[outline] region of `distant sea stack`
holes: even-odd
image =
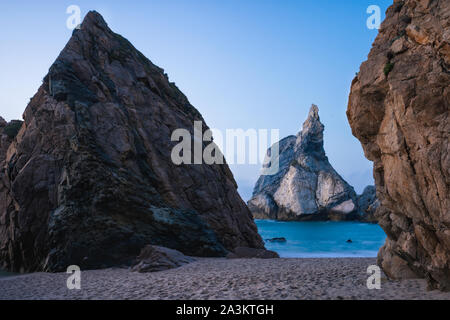
[[[425,277],[431,287],[450,291],[450,149],[449,145],[450,125],[449,113],[450,103],[450,0],[420,1],[419,0],[397,1],[386,11],[386,19],[382,24],[367,61],[362,64],[359,73],[352,83],[347,114],[353,133],[361,141],[366,157],[374,162],[374,174],[380,206],[376,213],[380,224],[387,234],[387,239],[378,256],[378,262],[388,276],[395,278]]]
[[[8,124],[0,123],[1,136],[0,215],[0,266],[13,271],[62,271],[72,264],[85,268],[97,268],[128,262],[137,256],[142,248],[148,244],[168,247],[192,256],[224,256],[236,247],[263,248],[263,243],[246,205],[237,193],[237,185],[227,165],[174,165],[171,160],[171,149],[178,142],[171,142],[171,134],[175,129],[184,128],[193,133],[193,121],[202,121],[204,130],[208,129],[201,115],[169,79],[162,69],[154,65],[125,39],[111,31],[101,16],[95,12],[88,12],[79,30],[75,29],[70,40],[50,69],[36,95],[32,98],[23,115],[24,121],[15,137],[8,135],[4,128]]]
[[[309,220],[346,220],[363,219],[358,208],[358,197],[353,189],[334,169],[329,162],[323,147],[323,137],[324,125],[320,122],[319,110],[316,105],[312,105],[307,119],[303,125],[303,129],[295,136],[289,136],[278,142],[279,154],[279,172],[273,175],[263,175],[258,179],[253,192],[253,196],[247,203],[255,219],[292,220],[296,221]],[[271,154],[273,147],[270,147],[267,154]]]
[[[362,194],[358,196],[357,201],[358,210],[360,215],[363,221],[376,223],[378,221],[376,215],[376,211],[379,207],[380,203],[376,195],[376,190],[375,186],[368,186],[364,189]]]

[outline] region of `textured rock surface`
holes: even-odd
[[[5,129],[8,125],[8,124],[1,116],[0,119],[0,163],[4,161],[5,159],[7,150],[13,139],[14,138],[6,133],[5,134]]]
[[[364,221],[371,222],[378,222],[375,214],[376,210],[379,206],[380,202],[376,196],[376,190],[375,186],[367,186],[361,195],[358,195],[357,201],[358,211],[362,217]]]
[[[154,65],[121,36],[112,32],[98,12],[89,12],[79,30],[75,30],[70,40],[50,69],[36,95],[32,98],[23,115],[24,125],[3,155],[0,189],[0,263],[7,269],[17,271],[59,271],[74,263],[83,268],[96,268],[129,261],[147,244],[159,245],[175,249],[192,256],[222,256],[237,246],[263,247],[262,241],[252,220],[250,212],[238,194],[235,181],[227,165],[173,165],[170,155],[172,148],[177,142],[170,142],[171,133],[178,128],[185,128],[193,134],[193,120],[203,121],[202,116],[168,78],[162,69]],[[6,150],[2,140],[1,150]]]
[[[148,245],[143,248],[140,254],[137,258],[136,264],[132,267],[132,271],[135,271],[143,273],[148,272],[154,272],[166,270],[176,268],[188,263],[195,261],[195,259],[191,257],[186,256],[180,252],[176,250],[163,247],[159,246]]]
[[[333,168],[330,164],[323,148],[323,135],[324,127],[319,118],[317,106],[313,105],[310,110],[307,120],[303,123],[303,129],[295,136],[289,136],[279,141],[279,163],[280,169],[277,174],[261,176],[258,180],[254,189],[252,199],[247,203],[254,217],[260,219],[299,220],[349,219],[358,218],[357,209],[357,197],[353,189]],[[269,149],[268,154],[272,151]]]
[[[450,125],[449,117],[450,95],[450,1],[446,0],[396,1],[387,11],[386,18],[373,45],[367,61],[362,64],[359,73],[352,83],[347,114],[354,135],[362,142],[366,157],[374,162],[374,174],[378,197],[381,204],[377,211],[379,222],[388,235],[386,243],[379,253],[378,260],[384,271],[393,278],[404,278],[418,276],[427,278],[431,287],[450,290],[450,165],[449,143]]]

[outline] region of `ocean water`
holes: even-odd
[[[278,253],[282,257],[287,258],[302,257],[306,258],[327,257],[376,257],[379,249],[385,243],[386,235],[380,226],[376,224],[372,224],[356,222],[284,222],[269,220],[255,220],[259,233],[264,240],[272,238],[284,237],[287,241],[284,243],[271,242],[265,241],[265,245],[268,250],[272,250]],[[350,238],[353,243],[346,243]]]
[[[285,222],[270,220],[255,220],[259,233],[264,240],[272,238],[284,237],[287,241],[284,243],[270,242],[266,241],[265,245],[267,249],[275,251],[283,258],[302,258],[333,257],[376,257],[379,249],[385,243],[386,235],[380,226],[376,224],[372,224],[356,222]],[[4,277],[18,275],[0,269],[0,277]],[[348,238],[352,240],[352,243],[347,243]]]
[[[2,277],[13,276],[18,274],[16,273],[7,272],[5,271],[0,269],[0,278]]]

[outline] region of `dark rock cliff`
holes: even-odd
[[[188,255],[205,256],[224,256],[228,251],[240,246],[262,248],[263,244],[247,207],[238,194],[236,183],[227,165],[174,165],[171,160],[171,150],[176,142],[171,142],[171,133],[178,128],[184,128],[193,133],[193,120],[203,121],[203,129],[208,129],[200,114],[169,79],[162,69],[154,65],[121,36],[111,31],[101,16],[95,12],[88,12],[79,30],[75,30],[69,42],[51,67],[42,85],[23,113],[24,122],[16,137],[1,139],[0,214],[0,266],[13,271],[61,271],[72,263],[84,268],[97,268],[130,261],[147,244],[159,245],[176,249]]]

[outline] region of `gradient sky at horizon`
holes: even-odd
[[[68,5],[79,5],[83,17],[90,10],[95,10],[102,14],[111,29],[127,38],[131,43],[154,63],[162,68],[201,113],[210,127],[224,130],[230,128],[280,129],[280,138],[299,132],[312,103],[319,105],[321,121],[325,124],[325,147],[329,160],[336,170],[360,193],[366,185],[373,183],[371,162],[365,159],[360,143],[353,137],[345,114],[351,82],[361,63],[366,59],[378,31],[366,28],[367,6],[378,5],[383,15],[392,0],[295,1],[291,0],[203,0],[103,1],[60,1],[3,1],[0,7],[0,32],[2,43],[0,54],[0,115],[7,120],[20,118],[29,100],[36,92],[48,70],[72,34],[66,26]],[[259,172],[260,165],[231,165],[242,197],[248,201]]]

